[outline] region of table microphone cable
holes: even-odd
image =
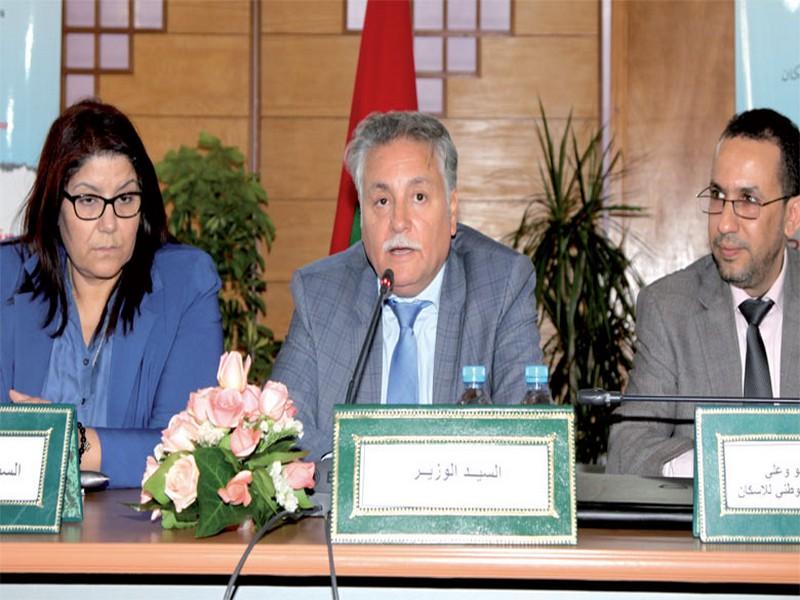
[[[257,543],[269,532],[286,523],[295,522],[314,513],[316,509],[304,509],[296,512],[283,511],[279,512],[266,522],[264,526],[255,534],[247,546],[233,572],[230,577],[225,591],[224,600],[232,600],[235,589],[236,581],[250,553]]]
[[[336,574],[330,530],[330,520],[331,512],[327,511],[323,516],[324,522],[325,537],[328,557],[331,587],[332,600],[339,600],[337,578]]]

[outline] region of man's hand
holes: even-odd
[[[35,396],[30,396],[19,392],[13,389],[9,389],[9,397],[13,403],[26,404],[45,404],[50,403],[49,401]]]

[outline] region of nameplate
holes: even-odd
[[[62,521],[82,521],[82,500],[80,488],[74,406],[69,405],[47,404],[0,405],[0,533],[58,533]]]
[[[779,542],[800,543],[800,407],[706,407],[698,406],[695,415],[696,454],[695,503],[695,533],[704,542]]]
[[[577,538],[575,500],[574,444],[574,415],[572,407],[495,406],[491,407],[431,406],[355,406],[335,407],[331,534],[335,543],[488,544],[575,544]]]

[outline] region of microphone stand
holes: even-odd
[[[728,396],[676,396],[638,395],[625,395],[617,391],[609,391],[598,388],[579,390],[577,397],[578,403],[584,405],[609,407],[626,402],[664,402],[687,403],[730,404],[763,404],[767,405],[780,404],[800,404],[800,398],[781,397],[773,398],[735,398]]]
[[[360,353],[357,360],[353,375],[349,383],[345,400],[345,404],[349,405],[354,403],[357,392],[360,387],[367,360],[375,335],[379,319],[381,315],[383,304],[391,291],[394,283],[394,277],[392,269],[386,269],[380,279],[380,287],[378,300],[374,308],[366,335],[364,339]]]

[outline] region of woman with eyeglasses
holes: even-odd
[[[211,257],[197,249],[175,243],[167,231],[165,210],[155,170],[131,121],[115,107],[88,99],[70,107],[51,125],[40,158],[35,181],[25,204],[22,236],[0,244],[0,401],[20,403],[57,402],[76,406],[82,470],[100,470],[109,476],[111,487],[139,487],[146,456],[152,451],[169,419],[185,407],[190,392],[213,383],[222,346],[222,328],[217,296],[221,284]]]

